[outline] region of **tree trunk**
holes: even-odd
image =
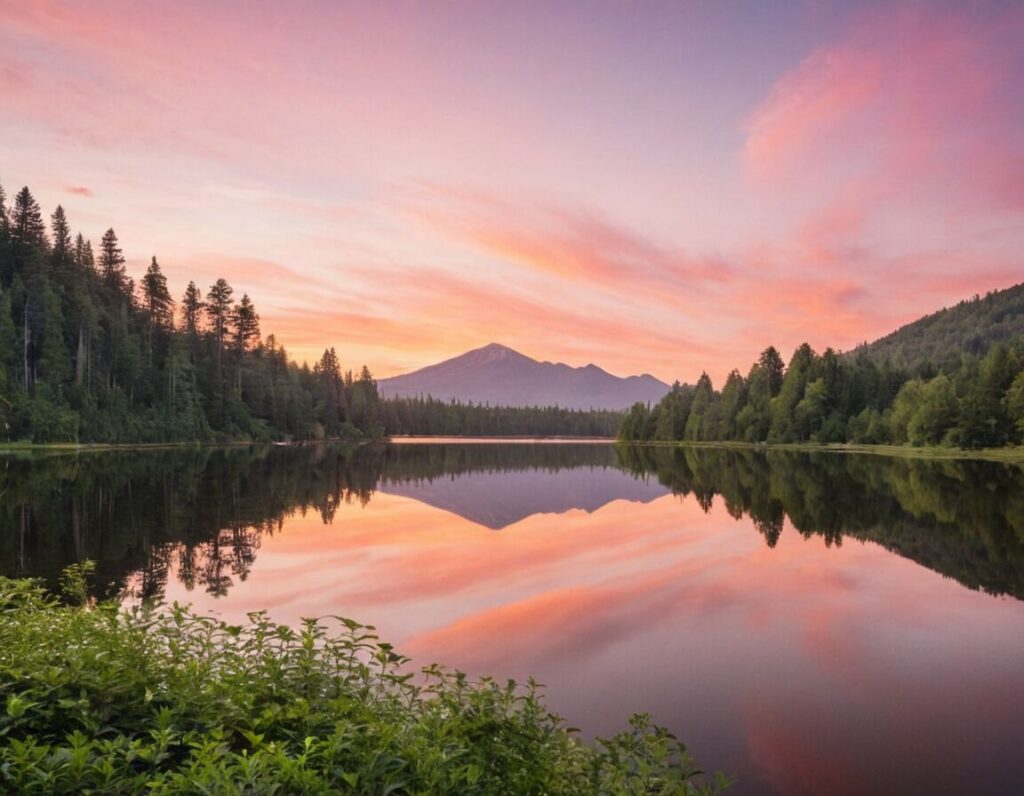
[[[23,359],[24,387],[26,394],[29,390],[30,384],[29,353],[29,348],[30,334],[28,317],[29,305],[28,299],[26,295],[25,305],[23,315]]]
[[[81,386],[84,378],[86,361],[86,352],[83,329],[81,324],[78,331],[78,341],[76,358],[75,379],[76,386]]]

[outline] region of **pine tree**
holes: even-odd
[[[46,247],[46,239],[45,226],[40,208],[27,186],[23,187],[16,196],[10,219],[11,236],[14,242],[22,247],[39,246]]]
[[[337,435],[346,415],[346,403],[345,386],[342,378],[340,364],[334,347],[324,351],[313,371],[318,380],[320,396],[318,416],[328,437]]]
[[[132,291],[132,285],[125,269],[125,260],[115,232],[111,227],[105,232],[101,241],[100,270],[103,281],[107,288],[115,294],[131,299]]]
[[[150,333],[155,328],[161,330],[167,330],[173,325],[174,303],[167,286],[167,281],[154,255],[142,281],[143,302]]]
[[[194,282],[190,280],[181,302],[182,316],[182,330],[190,337],[193,342],[198,338],[202,316],[205,308],[201,293]]]
[[[8,210],[6,204],[6,193],[2,185],[0,185],[0,245],[6,244],[9,234],[9,227]]]
[[[239,354],[244,354],[249,350],[252,343],[258,342],[260,334],[259,317],[247,293],[243,295],[233,315],[234,328],[233,333],[233,346]]]
[[[231,309],[234,302],[232,297],[233,290],[226,280],[220,277],[211,287],[206,297],[205,311],[210,322],[211,330],[217,343],[218,349],[222,347],[231,317]]]
[[[73,260],[73,252],[70,228],[63,207],[58,205],[51,217],[51,225],[52,243],[51,260],[55,274],[60,278],[66,278],[68,272]]]
[[[781,356],[775,346],[769,346],[761,355],[758,363],[762,368],[766,378],[769,398],[776,396],[781,390],[784,378],[785,366]]]
[[[89,273],[95,273],[95,260],[91,241],[87,239],[83,240],[80,233],[76,240],[76,261],[80,268]]]
[[[162,272],[155,256],[153,256],[150,264],[142,280],[143,308],[146,317],[147,339],[147,355],[149,363],[153,365],[153,343],[154,333],[161,334],[167,333],[173,328],[174,304],[168,289],[166,278]]]
[[[232,313],[233,297],[233,290],[225,279],[220,278],[211,287],[206,298],[205,311],[210,323],[211,332],[215,345],[215,360],[216,370],[215,377],[217,405],[219,409],[219,422],[223,423],[225,419],[224,370],[223,363],[224,343]]]

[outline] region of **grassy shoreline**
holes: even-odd
[[[786,451],[816,453],[863,454],[907,458],[921,458],[945,460],[982,460],[1024,464],[1024,446],[972,450],[966,449],[939,447],[916,447],[895,445],[839,443],[757,443],[734,441],[697,442],[693,441],[660,441],[640,442],[632,441],[619,444],[658,447],[705,448],[768,451]]]
[[[198,441],[176,442],[134,443],[0,443],[0,454],[15,452],[89,452],[204,449],[239,448],[254,446],[273,446],[285,443],[250,440],[233,440],[229,441]],[[358,445],[384,441],[379,439],[336,439],[290,441],[287,445],[301,445],[327,443]]]

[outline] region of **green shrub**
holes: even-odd
[[[372,628],[346,619],[306,620],[298,630],[275,624],[263,613],[252,614],[244,626],[231,626],[178,605],[122,609],[112,603],[86,607],[61,604],[35,582],[0,578],[0,791],[22,793],[283,794],[365,793],[370,794],[713,794],[729,784],[720,774],[706,783],[682,744],[643,715],[634,717],[629,730],[590,746],[581,743],[544,704],[533,681],[523,687],[486,678],[472,682],[464,674],[432,666],[410,674],[409,661],[377,638]],[[68,572],[63,582],[80,603],[87,569]]]

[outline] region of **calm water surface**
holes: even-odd
[[[918,793],[997,794],[1024,793],[1024,469],[995,463],[921,461],[854,455],[567,445],[421,443],[348,449],[316,447],[0,457],[0,573],[56,579],[64,564],[87,557],[98,561],[98,591],[131,599],[162,595],[235,620],[264,607],[279,621],[339,613],[376,625],[382,636],[419,661],[437,660],[476,673],[522,678],[532,674],[549,687],[548,702],[588,737],[621,729],[631,711],[647,711],[681,735],[702,764],[738,775],[735,793],[837,794]]]

